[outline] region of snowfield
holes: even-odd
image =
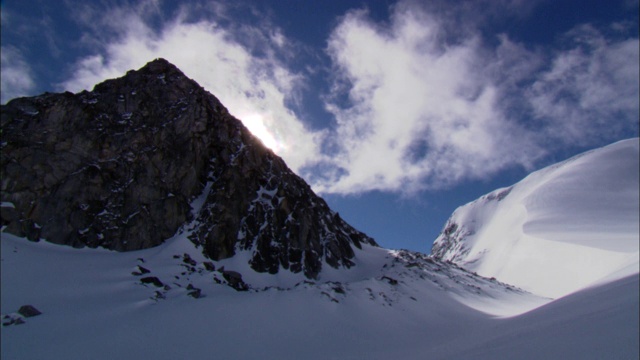
[[[209,261],[188,239],[189,227],[157,248],[122,253],[100,249],[76,249],[44,242],[33,242],[2,232],[1,247],[1,315],[1,359],[20,359],[348,359],[635,359],[639,358],[638,195],[638,139],[609,146],[532,174],[510,189],[501,189],[459,209],[452,217],[457,225],[449,235],[461,235],[446,256],[462,266],[410,251],[382,249],[365,245],[357,251],[352,269],[334,269],[325,264],[319,278],[313,281],[284,270],[275,275],[256,273],[247,264],[251,254],[245,251],[223,261]],[[17,312],[23,305],[31,305],[43,314],[29,318]]]
[[[287,272],[275,275],[251,273],[247,265],[236,259],[218,262],[214,265],[241,271],[253,288],[242,293],[212,280],[221,273],[206,270],[196,249],[182,236],[156,248],[128,253],[120,253],[97,249],[73,249],[43,242],[35,243],[3,233],[2,244],[2,314],[16,317],[19,307],[28,303],[41,311],[42,315],[24,319],[26,324],[2,326],[2,359],[171,359],[197,357],[221,359],[277,358],[282,359],[381,359],[404,358],[457,359],[464,358],[485,359],[508,358],[548,359],[553,358],[602,359],[605,353],[624,360],[638,357],[638,275],[628,277],[551,302],[496,281],[479,277],[448,264],[435,262],[420,254],[367,247],[358,254],[358,265],[350,271],[334,271],[325,278],[312,282]],[[145,274],[158,277],[169,289],[140,283]],[[185,250],[197,264],[192,272],[183,260]],[[202,290],[201,298],[188,297],[189,284]],[[151,272],[133,276],[139,265]]]
[[[368,247],[358,253],[358,265],[351,270],[337,271],[313,282],[286,271],[276,275],[258,274],[237,259],[215,262],[216,267],[238,270],[253,289],[242,292],[227,286],[219,272],[206,270],[197,250],[182,236],[156,248],[127,253],[95,249],[74,249],[42,242],[35,243],[3,233],[2,244],[2,315],[16,318],[20,305],[34,305],[43,315],[24,318],[25,324],[2,326],[2,359],[138,359],[142,358],[171,359],[182,358],[251,359],[258,358],[305,359],[441,359],[464,358],[486,359],[513,358],[547,359],[552,358],[600,359],[605,352],[621,359],[635,359],[638,354],[638,275],[628,277],[551,302],[494,280],[479,277],[454,266],[433,261],[421,254]],[[140,282],[147,275],[156,276],[167,288]],[[188,295],[190,286],[203,290],[200,299]],[[197,264],[193,267],[183,262],[185,250]],[[134,276],[140,266],[151,272]],[[214,277],[224,281],[216,285]]]

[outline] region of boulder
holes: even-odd
[[[150,273],[150,270],[147,269],[143,267],[138,265],[137,267],[136,265],[136,271],[135,269],[132,273],[132,275],[139,276],[145,274]]]
[[[32,317],[37,316],[43,314],[37,309],[31,305],[24,305],[19,308],[18,313],[23,316],[29,318],[27,317]]]
[[[144,284],[152,284],[157,287],[163,287],[164,285],[157,277],[153,276],[149,277],[145,277],[140,279],[140,282]]]
[[[223,270],[222,274],[224,278],[231,287],[238,291],[245,291],[249,290],[249,286],[242,280],[242,275],[235,271]]]

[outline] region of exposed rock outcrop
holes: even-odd
[[[19,314],[25,317],[32,317],[37,316],[43,314],[37,309],[31,305],[22,305],[18,311]]]
[[[478,224],[475,219],[467,219],[467,214],[459,214],[455,213],[448,220],[438,237],[432,245],[431,254],[434,258],[444,261],[458,262],[469,254],[470,248],[465,239],[476,234]],[[471,203],[475,207],[489,209],[493,209],[510,194],[512,187],[499,189],[481,197]]]
[[[16,99],[1,107],[2,224],[7,231],[34,240],[44,239],[51,242],[79,247],[102,247],[122,251],[154,247],[174,235],[179,228],[187,224],[191,240],[203,249],[205,255],[215,260],[231,257],[238,251],[251,251],[251,267],[260,272],[276,273],[281,267],[313,277],[317,276],[324,261],[332,267],[353,266],[354,249],[363,243],[375,245],[373,240],[347,224],[275,155],[248,131],[218,100],[166,60],[156,59],[137,71],[129,71],[124,77],[97,84],[91,92],[52,94]],[[192,209],[190,203],[201,194],[206,200],[200,209]]]

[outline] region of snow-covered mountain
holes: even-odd
[[[97,85],[92,92],[52,94],[14,100],[2,107],[1,298],[1,359],[172,359],[195,358],[234,359],[601,359],[605,358],[638,359],[638,247],[628,243],[634,228],[637,236],[638,140],[622,142],[536,173],[510,189],[502,189],[458,210],[439,239],[433,257],[411,251],[382,249],[372,239],[347,224],[275,155],[262,146],[216,99],[161,58],[121,78]],[[550,255],[544,265],[557,271],[589,270],[588,281],[577,285],[566,275],[559,275],[556,288],[571,293],[556,301],[547,296],[557,295],[524,282],[509,284],[502,272],[493,277],[475,273],[474,266],[484,263],[496,265],[510,256],[490,257],[508,250],[479,236],[492,224],[495,233],[543,237],[554,245],[531,245],[521,250],[558,250],[560,255]],[[601,211],[587,211],[597,192],[584,190],[616,185],[600,199]],[[588,268],[581,264],[595,254],[603,261]],[[526,221],[515,215],[527,198]],[[586,216],[607,221],[583,227]],[[507,238],[506,242],[515,250],[523,240]],[[533,271],[530,278],[548,276],[544,271]],[[582,244],[569,234],[581,234]]]
[[[497,190],[457,209],[432,247],[432,254],[435,258],[453,262],[471,271],[515,285],[542,296],[559,297],[602,281],[609,281],[639,272],[640,201],[639,196],[639,140],[636,138],[618,142],[577,156],[535,172],[511,187]]]

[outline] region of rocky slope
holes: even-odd
[[[281,268],[303,273],[310,278],[316,277],[324,263],[336,268],[353,266],[354,248],[360,248],[362,243],[375,245],[374,240],[348,225],[275,155],[258,140],[213,96],[164,59],[156,59],[137,71],[129,71],[124,77],[103,82],[89,92],[50,94],[12,100],[1,108],[2,227],[8,232],[34,240],[44,239],[51,242],[79,247],[102,247],[119,251],[143,249],[158,245],[181,229],[190,232],[189,238],[210,258],[216,260],[232,257],[239,251],[249,251],[251,268],[260,272],[276,273]],[[190,206],[197,197],[205,201],[196,208]]]

